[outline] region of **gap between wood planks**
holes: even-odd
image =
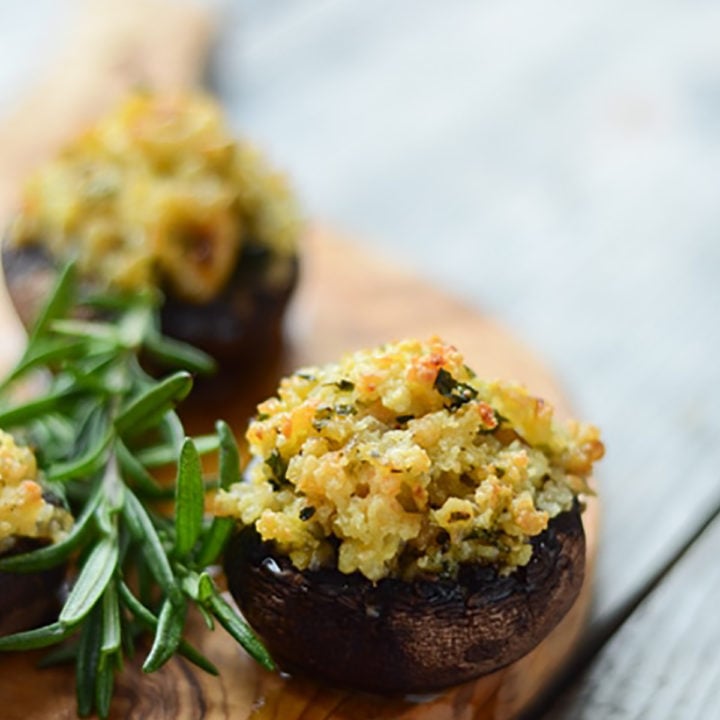
[[[678,548],[663,567],[649,578],[599,627],[587,635],[581,647],[568,662],[565,669],[553,683],[549,684],[543,692],[527,711],[521,714],[517,720],[540,720],[565,691],[584,674],[604,647],[623,625],[635,612],[638,607],[663,581],[668,574],[679,564],[690,549],[713,523],[720,518],[720,504],[717,504],[705,517],[697,527]]]

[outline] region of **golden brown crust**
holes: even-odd
[[[186,303],[207,304],[225,288],[247,242],[254,242],[282,261],[296,253],[301,224],[297,204],[284,178],[270,167],[254,147],[231,136],[218,103],[206,95],[191,92],[179,94],[134,93],[128,96],[113,112],[74,139],[30,177],[25,186],[20,207],[8,231],[10,242],[17,247],[42,245],[59,265],[75,256],[79,273],[101,287],[133,292],[161,286]]]
[[[510,382],[480,380],[466,365],[460,351],[436,337],[428,341],[406,340],[352,353],[338,363],[302,369],[281,381],[276,396],[260,404],[246,435],[253,460],[245,480],[216,495],[214,511],[254,526],[264,540],[272,540],[299,570],[333,566],[348,574],[357,570],[374,582],[386,576],[407,579],[426,572],[450,574],[462,563],[484,563],[506,574],[530,561],[531,538],[542,533],[551,518],[572,507],[576,495],[587,492],[586,478],[594,458],[587,456],[599,434],[594,427],[555,419],[552,406]]]

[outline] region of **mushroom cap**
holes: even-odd
[[[534,538],[531,562],[502,577],[494,567],[479,564],[462,566],[456,579],[424,578],[408,581],[386,578],[374,583],[358,573],[347,576],[334,569],[299,571],[251,528],[242,529],[231,540],[225,552],[225,568],[231,592],[250,625],[261,636],[275,660],[289,672],[300,671],[334,685],[381,693],[423,693],[458,684],[498,670],[528,653],[555,627],[577,598],[583,582],[585,562],[585,539],[578,502],[571,510],[553,518],[545,531]]]
[[[66,566],[63,564],[46,570],[27,573],[0,572],[0,636],[31,629],[40,625],[56,616],[59,608],[59,591],[65,576]],[[42,541],[26,538],[19,538],[5,556],[25,553],[44,545]]]
[[[282,342],[282,322],[284,311],[297,283],[299,264],[297,256],[290,259],[288,270],[278,281],[271,269],[272,260],[267,251],[247,243],[227,286],[210,303],[196,304],[180,300],[168,294],[161,310],[161,324],[163,332],[172,337],[189,343],[206,351],[222,366],[251,365],[278,352]],[[7,288],[15,310],[26,328],[32,325],[57,276],[58,267],[47,251],[38,245],[15,247],[5,243],[2,252],[3,267]]]
[[[161,325],[165,334],[204,349],[221,364],[253,365],[258,361],[278,354],[282,344],[282,329],[284,312],[297,284],[299,273],[299,261],[297,256],[291,257],[286,275],[278,281],[274,279],[271,268],[272,258],[268,250],[246,245],[243,249],[238,263],[226,286],[214,300],[204,304],[193,304],[179,300],[168,294],[161,310]]]

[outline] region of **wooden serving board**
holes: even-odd
[[[279,373],[292,366],[327,361],[347,351],[403,337],[427,337],[436,332],[463,350],[468,363],[481,374],[518,379],[565,411],[566,405],[559,387],[538,358],[495,323],[358,245],[336,239],[331,232],[315,229],[304,244],[302,280],[288,317],[287,346],[279,366],[253,378],[250,387],[242,379],[223,378],[221,394],[216,386],[200,387],[187,417],[188,424],[202,430],[216,417],[227,417],[241,436],[254,403],[274,387]],[[112,718],[195,718],[247,720],[364,720],[371,718],[414,720],[484,720],[513,717],[532,700],[560,668],[578,640],[589,605],[597,535],[597,501],[591,501],[584,516],[588,545],[587,579],[579,599],[567,617],[535,651],[508,668],[422,702],[373,697],[321,686],[306,678],[285,678],[263,671],[220,629],[210,633],[194,618],[189,636],[221,670],[221,678],[209,677],[182,659],[176,659],[160,672],[145,676],[139,668],[142,658],[128,665],[121,676],[112,710]],[[8,720],[74,719],[75,715],[73,667],[36,670],[40,652],[0,656],[0,698],[5,699],[0,715]],[[19,338],[19,329],[6,302],[0,305],[0,335]],[[0,352],[0,364],[7,367],[13,345],[5,345]]]
[[[348,351],[403,337],[440,335],[463,350],[469,364],[481,374],[517,379],[567,412],[567,405],[560,389],[539,358],[493,322],[356,243],[337,239],[333,233],[316,228],[310,232],[302,249],[302,279],[287,319],[287,344],[278,364],[253,377],[227,378],[199,387],[185,410],[189,429],[204,430],[217,416],[227,419],[240,436],[255,403],[273,390],[279,376],[297,365],[321,363]],[[589,606],[598,531],[598,504],[591,500],[584,517],[588,543],[587,578],[579,600],[557,629],[529,655],[502,671],[422,701],[373,697],[321,686],[309,678],[288,678],[262,671],[222,630],[207,632],[198,618],[191,618],[190,637],[222,671],[217,679],[176,658],[152,676],[141,673],[142,656],[129,663],[119,677],[111,718],[275,720],[356,720],[401,718],[405,720],[483,720],[511,718],[528,705],[556,674],[578,641]],[[100,114],[125,90],[139,83],[171,90],[199,81],[211,22],[195,9],[161,0],[96,0],[86,5],[64,61],[56,64],[55,76],[27,99],[0,128],[0,225],[5,223],[24,176],[88,121]],[[6,720],[75,719],[74,668],[36,669],[41,653],[0,655],[0,716]],[[22,349],[23,334],[0,285],[0,371],[6,369]]]

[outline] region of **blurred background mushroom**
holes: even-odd
[[[217,0],[210,6],[221,20],[208,75],[236,127],[258,141],[292,176],[311,215],[457,295],[510,328],[544,356],[569,391],[578,413],[602,427],[608,451],[600,482],[604,503],[604,525],[593,624],[606,633],[720,508],[719,464],[720,404],[720,325],[716,318],[720,302],[720,76],[720,5],[666,0],[516,3],[418,0],[321,2],[314,0]],[[71,15],[71,0],[7,1],[0,6],[0,103],[7,115],[60,45],[60,30]]]

